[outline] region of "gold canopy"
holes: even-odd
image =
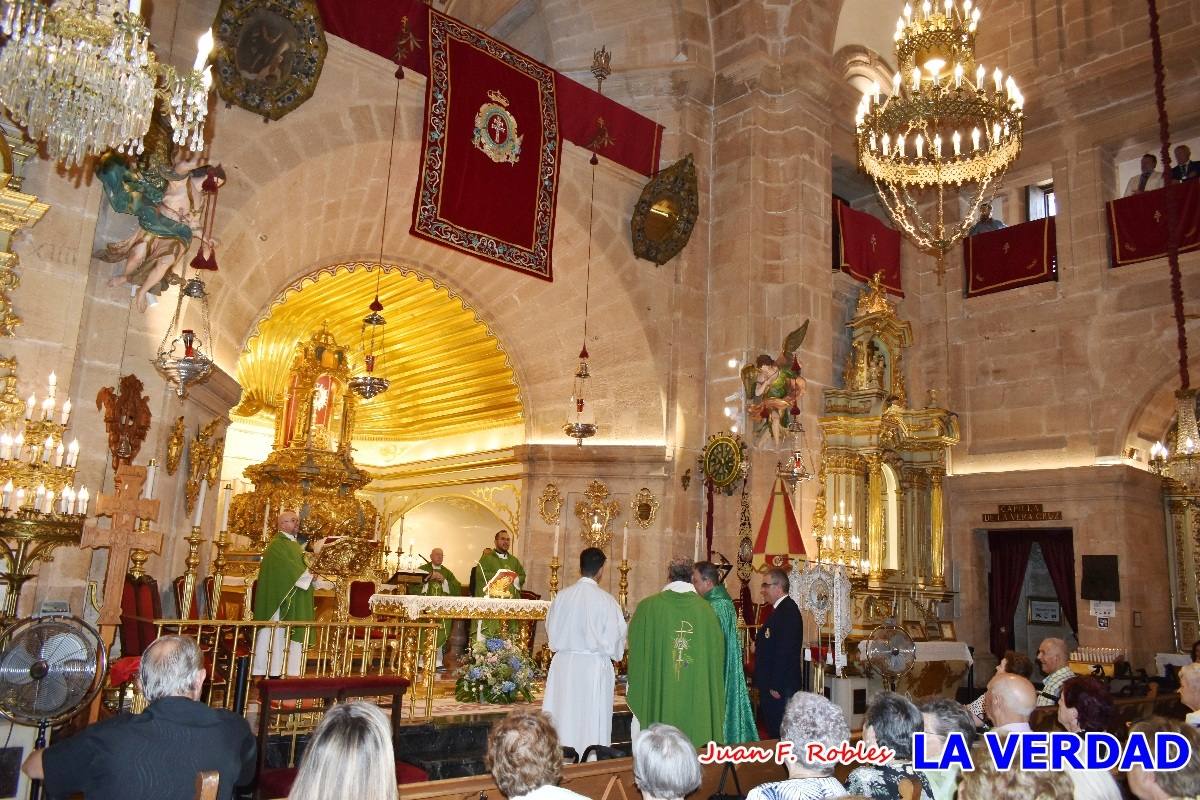
[[[358,407],[354,433],[355,439],[401,441],[417,440],[521,423],[522,406],[513,371],[503,350],[488,328],[462,300],[428,279],[386,265],[379,292],[387,325],[385,348],[379,352],[376,373],[392,382],[390,390]],[[243,388],[242,402],[234,412],[247,417],[261,411],[274,412],[283,397],[294,347],[324,322],[330,334],[350,348],[354,374],[363,369],[358,345],[362,319],[375,294],[376,265],[357,262],[332,266],[303,279],[283,292],[249,338],[238,365],[238,379]]]

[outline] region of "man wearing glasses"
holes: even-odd
[[[801,686],[803,624],[799,608],[789,595],[789,578],[782,569],[774,568],[766,574],[761,590],[764,603],[771,603],[773,611],[758,632],[755,642],[754,682],[759,692],[760,709],[767,739],[779,738],[783,714],[789,699]]]

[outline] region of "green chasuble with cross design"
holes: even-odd
[[[749,698],[743,666],[742,652],[737,632],[736,609],[728,592],[722,585],[717,585],[703,597],[710,603],[719,621],[725,641],[724,676],[725,689],[724,744],[736,744],[757,741],[758,737],[753,711]]]
[[[643,599],[639,604],[628,628],[629,659],[627,701],[643,731],[655,723],[668,723],[681,729],[698,749],[710,741],[722,742],[725,701],[724,671],[725,643],[720,625],[709,603],[693,591],[677,592],[669,589]]]
[[[254,619],[260,621],[270,620],[277,610],[281,621],[305,622],[315,620],[314,593],[312,584],[305,591],[295,587],[295,583],[307,569],[301,545],[295,540],[278,531],[263,551],[259,572],[254,588]],[[292,628],[290,639],[300,642],[304,640],[306,630],[302,627]]]

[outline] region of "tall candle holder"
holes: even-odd
[[[556,554],[549,562],[550,575],[549,582],[549,591],[550,599],[553,600],[557,594],[559,589],[559,571],[562,565],[559,558]]]
[[[214,538],[213,542],[216,553],[212,565],[213,580],[211,597],[209,599],[209,616],[213,619],[219,618],[225,569],[226,565],[225,551],[228,544],[228,538],[227,531],[223,528]]]
[[[623,612],[627,613],[628,591],[628,574],[631,568],[630,562],[626,559],[622,559],[618,566],[620,572],[619,585],[618,600]]]
[[[193,526],[189,535],[185,539],[188,544],[188,554],[185,561],[186,568],[182,596],[180,600],[181,606],[178,610],[180,619],[191,619],[191,611],[194,601],[200,559],[199,552],[199,546],[202,540],[200,526]]]

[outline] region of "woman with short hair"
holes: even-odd
[[[642,794],[644,800],[681,800],[700,786],[702,776],[696,750],[690,739],[677,728],[670,725],[660,723],[652,725],[635,739],[633,745],[633,772],[635,782]]]
[[[1080,734],[1107,731],[1115,710],[1112,699],[1106,687],[1098,680],[1089,676],[1074,676],[1063,683],[1058,702],[1057,720],[1069,732]],[[1121,791],[1112,774],[1104,770],[1090,770],[1074,769],[1068,766],[1064,769],[1074,784],[1074,800],[1121,800]]]
[[[864,718],[862,739],[865,746],[888,747],[896,754],[890,763],[881,766],[869,765],[860,766],[851,772],[847,784],[850,793],[857,793],[878,800],[892,800],[901,796],[900,783],[905,780],[918,783],[921,788],[918,800],[932,800],[933,794],[928,778],[921,772],[916,771],[912,764],[913,734],[924,730],[922,714],[914,704],[902,696],[893,692],[880,692],[868,707]]]
[[[842,709],[823,696],[803,691],[793,695],[786,706],[781,723],[781,741],[791,742],[793,759],[786,763],[788,774],[787,780],[766,783],[751,789],[746,800],[818,800],[843,797],[847,790],[833,775],[833,765],[807,759],[807,744],[820,744],[827,750],[841,745],[849,740],[850,732]]]
[[[398,800],[391,726],[387,717],[376,705],[364,702],[348,702],[335,705],[327,711],[314,732],[305,751],[300,767],[287,800]]]
[[[485,764],[501,791],[511,800],[526,798],[532,800],[587,800],[583,796],[558,786],[562,776],[562,752],[556,731],[547,715],[537,710],[515,710],[495,724],[489,734]]]

